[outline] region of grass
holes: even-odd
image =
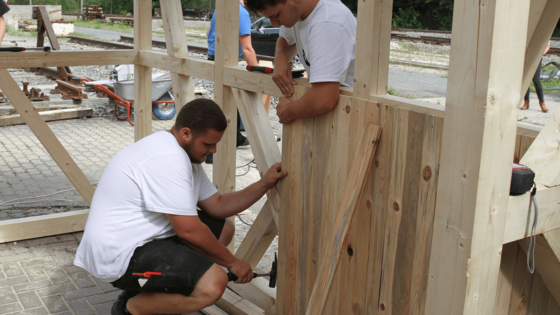
[[[135,33],[133,27],[128,26],[121,22],[117,24],[103,23],[99,20],[89,21],[77,20],[73,22],[76,27],[80,27],[106,30],[118,32],[131,34]]]
[[[17,30],[13,28],[9,25],[6,25],[6,34],[11,35],[9,36],[24,37],[30,37],[37,38],[37,31],[29,31],[27,32],[20,29]]]
[[[389,87],[387,91],[387,92],[389,95],[398,96],[399,93],[396,91],[397,90],[391,87]]]
[[[108,41],[108,40],[103,39],[90,34],[85,34],[76,32],[75,31],[74,36],[97,40]]]

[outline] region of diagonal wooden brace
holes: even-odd
[[[349,232],[349,228],[358,205],[358,201],[365,185],[382,130],[381,127],[370,124],[364,129],[364,131],[346,183],[343,198],[340,205],[334,228],[336,233],[331,236],[321,260],[321,264],[309,302],[306,315],[314,314],[318,315],[322,314],[334,275]]]

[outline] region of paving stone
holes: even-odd
[[[51,282],[48,280],[40,280],[42,281],[30,282],[26,283],[12,286],[16,292],[21,293],[19,292],[24,292],[52,286]]]
[[[121,292],[120,289],[119,291],[115,291],[107,293],[91,296],[86,299],[90,302],[90,304],[94,305],[103,303],[116,300]]]
[[[80,267],[72,265],[68,265],[70,266],[65,266],[64,269],[69,275],[72,274],[80,272],[84,271],[82,270],[85,270]]]
[[[68,304],[74,313],[74,314],[79,315],[91,315],[95,314],[95,312],[85,299],[76,299],[78,300],[73,300],[68,302]]]
[[[95,287],[88,287],[90,288],[80,289],[75,291],[71,291],[63,293],[63,295],[67,300],[71,300],[94,295],[102,293],[99,288]]]
[[[58,269],[57,269],[50,271],[47,272],[52,282],[57,285],[71,282],[70,278],[68,277],[62,268]]]
[[[46,256],[51,256],[51,254],[49,250],[48,245],[29,245],[29,247],[33,255],[38,258]]]
[[[35,290],[39,296],[47,296],[60,293],[69,291],[76,290],[76,286],[72,283],[65,283],[67,284],[57,285],[53,286]]]
[[[48,310],[43,307],[38,308],[25,310],[24,310],[13,313],[5,314],[8,315],[47,315],[49,314]]]
[[[43,302],[47,308],[51,313],[56,313],[68,310],[68,308],[64,302],[61,296],[57,295],[52,295],[54,296],[49,296],[43,297],[41,298]]]
[[[24,242],[18,242],[17,245],[13,245],[13,243],[9,243],[7,244],[10,249],[11,249],[13,253],[18,254],[30,253],[31,252],[28,245]]]
[[[0,257],[10,256],[14,255],[13,254],[9,248],[6,243],[2,243],[1,245],[0,243]]]
[[[10,288],[12,287],[3,287],[5,288],[0,288],[0,305],[10,304],[11,303],[17,303],[18,301],[15,294],[14,294],[12,289]],[[1,309],[3,307],[1,306],[0,306]]]
[[[111,314],[111,309],[114,302],[107,302],[109,303],[97,304],[99,305],[94,305],[94,307],[98,314]]]
[[[19,303],[14,303],[10,304],[2,305],[2,307],[0,307],[0,314],[5,314],[14,312],[22,309]]]
[[[103,292],[108,292],[117,291],[121,289],[119,289],[114,287],[111,283],[103,281],[94,277],[90,275],[90,276],[97,285]]]
[[[0,263],[3,264],[16,261],[20,261],[33,258],[35,257],[29,252],[26,253],[8,256],[0,257]]]
[[[25,309],[29,309],[42,306],[42,304],[37,295],[34,291],[29,291],[31,292],[19,293],[18,292],[18,296],[22,304]]]
[[[78,288],[84,288],[88,287],[95,286],[95,284],[91,278],[89,276],[87,272],[83,271],[76,273],[70,275],[70,277],[75,283]]]
[[[8,263],[2,264],[3,269],[5,273],[8,278],[25,275],[24,274],[24,272],[16,262],[12,262],[14,263]]]
[[[22,261],[21,264],[24,267],[32,266],[37,265],[43,265],[54,261],[53,257],[49,256],[45,256],[40,258],[32,259],[26,261]]]
[[[9,278],[0,280],[0,287],[5,287],[17,285],[23,283],[25,283],[29,281],[27,277],[25,276],[18,276],[20,277]]]

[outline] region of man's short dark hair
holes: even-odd
[[[244,0],[244,5],[246,9],[255,13],[257,13],[264,10],[269,6],[275,6],[279,4],[285,4],[287,0]]]
[[[177,116],[176,121],[174,126],[175,130],[180,130],[186,127],[188,127],[194,135],[199,135],[205,133],[207,130],[212,129],[219,132],[225,131],[227,124],[226,118],[220,107],[212,100],[200,98],[191,101],[184,105]]]

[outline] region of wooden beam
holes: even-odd
[[[28,98],[22,92],[7,70],[0,68],[0,88],[10,101],[24,119],[27,124],[55,161],[87,203],[90,204],[95,190],[93,186],[69,154],[62,145],[56,136],[41,117],[39,113],[35,109]]]
[[[262,176],[273,165],[281,162],[281,154],[261,98],[259,94],[238,89],[233,88],[233,94],[247,133],[252,151],[259,171]],[[278,226],[278,216],[280,205],[280,196],[276,187],[267,191],[267,197],[271,202],[270,206],[272,207],[274,218]]]
[[[16,241],[41,237],[75,232],[84,230],[89,212],[89,210],[79,210],[75,211],[23,218],[0,221],[0,243]]]
[[[540,63],[545,49],[548,43],[560,17],[560,1],[554,0],[533,0],[530,2],[542,2],[538,4],[535,4],[530,12],[532,14],[529,19],[530,31],[534,28],[531,37],[527,35],[526,48],[522,81],[522,90],[524,94],[526,92],[539,64]],[[543,1],[547,1],[544,9],[540,10]]]
[[[227,315],[229,314],[222,310],[218,307],[214,305],[212,305],[201,310],[200,312],[206,315]]]
[[[135,64],[134,87],[134,139],[137,141],[151,134],[152,134],[152,68]],[[151,32],[152,28],[151,7],[151,0],[134,0],[134,21],[135,25],[134,30],[134,46],[137,51],[152,49],[152,41]]]
[[[535,182],[541,184],[548,186],[553,186],[560,185],[560,150],[559,146],[560,140],[560,111],[558,108],[548,121],[543,129],[533,142],[523,157],[521,158],[520,163],[529,167],[535,172]]]
[[[180,1],[172,0],[161,0],[161,10],[163,19],[166,42],[166,47],[168,55],[174,57],[189,57],[187,41],[185,34],[185,29],[183,21],[183,13]],[[175,106],[178,113],[183,106],[190,101],[195,99],[194,90],[194,83],[192,77],[187,75],[172,72],[171,76],[172,78],[173,90],[175,101]]]
[[[344,194],[334,227],[335,232],[329,240],[325,253],[321,260],[322,261],[309,302],[306,314],[323,314],[325,304],[339,260],[343,251],[346,251],[345,245],[348,234],[349,228],[353,218],[369,172],[381,133],[381,127],[370,124],[363,132],[346,184]]]
[[[169,71],[175,73],[187,76],[191,76],[210,81],[214,81],[214,62],[198,58],[190,57],[175,57],[169,56],[162,52],[154,51],[139,51],[138,64],[145,66]]]
[[[2,52],[2,58],[0,58],[0,69],[17,68],[52,67],[63,66],[75,66],[98,65],[132,64],[137,62],[137,50],[109,50],[105,51],[101,50],[99,51],[62,51],[40,52]]]
[[[76,105],[35,105],[34,103],[34,108],[39,112],[56,110],[61,109],[77,108],[80,106]],[[9,105],[0,105],[0,116],[17,114],[17,110],[13,106]]]
[[[261,278],[254,278],[250,283],[242,284],[237,284],[233,282],[228,282],[228,287],[236,293],[245,299],[263,309],[266,315],[276,315],[276,288],[268,288],[268,280]]]
[[[257,216],[248,232],[239,246],[235,254],[236,257],[245,261],[250,264],[253,269],[256,267],[274,239],[278,233],[278,228],[273,215],[274,210],[271,205],[271,201],[267,200],[265,204]]]
[[[509,196],[506,221],[503,244],[505,244],[531,236],[530,235],[534,220],[534,204],[529,210],[530,198],[530,192],[517,196]],[[539,210],[536,234],[540,234],[560,228],[560,186],[548,188],[539,184],[536,196]]]
[[[536,235],[536,245],[534,253],[535,269],[540,275],[544,283],[557,303],[560,304],[560,271],[560,261],[543,235]],[[526,255],[530,240],[528,237],[518,242]],[[528,267],[524,264],[524,268]]]
[[[239,31],[239,5],[236,1],[220,0],[216,0],[215,54],[214,93],[214,100],[221,108],[228,122],[228,126],[221,140],[217,146],[217,151],[214,155],[213,164],[213,182],[221,194],[235,191],[236,149],[236,143],[237,107],[230,87],[224,85],[224,67],[229,66],[236,66],[238,63]],[[234,250],[234,242],[233,240],[228,248],[233,252]],[[230,220],[235,221],[233,216]]]
[[[512,161],[518,112],[517,108],[521,101],[521,85],[529,5],[529,0],[511,2],[502,0],[479,2],[457,0],[454,7],[452,43],[440,169],[427,292],[426,314],[491,314],[494,308],[507,212],[511,167],[506,161]]]
[[[389,71],[389,62],[391,35],[393,1],[377,0],[375,1],[358,1],[358,17],[357,38],[355,50],[354,97],[368,99],[370,95],[387,94]]]
[[[265,314],[264,310],[263,310],[249,301],[234,293],[230,289],[226,288],[222,297],[214,304],[217,306],[228,314],[235,315],[252,315]]]
[[[44,121],[51,121],[69,119],[84,117],[89,117],[93,116],[93,110],[90,108],[73,108],[69,109],[63,109],[55,110],[41,111],[37,110],[38,113]],[[26,123],[25,119],[19,114],[0,116],[0,126],[7,126]]]

